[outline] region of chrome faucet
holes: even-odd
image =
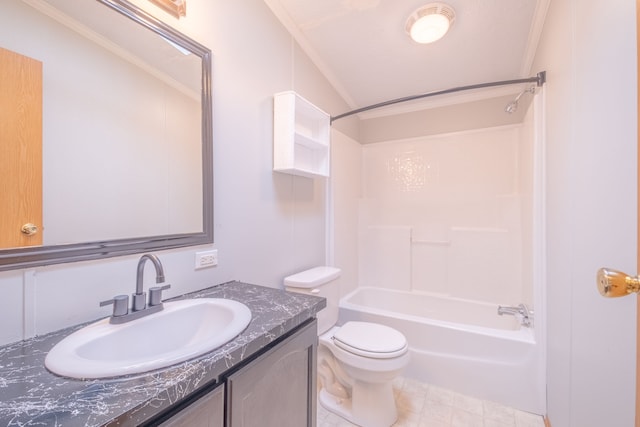
[[[534,313],[524,304],[522,303],[515,307],[503,306],[499,305],[497,311],[498,315],[512,315],[520,318],[521,325],[527,327],[531,327],[533,323],[533,317]]]
[[[143,290],[143,283],[144,267],[147,260],[150,260],[154,265],[156,272],[156,283],[164,283],[164,273],[162,265],[157,256],[152,254],[146,254],[141,256],[137,266],[136,291],[132,296],[133,302],[132,310],[135,311],[144,310],[146,307],[146,294]]]
[[[162,291],[169,289],[171,285],[157,286],[149,288],[149,301],[147,306],[146,298],[146,294],[143,290],[143,283],[144,267],[147,260],[151,260],[156,270],[156,283],[161,284],[165,280],[163,267],[158,257],[152,254],[143,254],[140,259],[137,266],[136,290],[132,297],[132,305],[130,311],[128,307],[129,296],[125,295],[119,295],[110,300],[100,302],[100,306],[114,304],[113,313],[110,319],[110,323],[118,324],[123,323],[140,318],[159,311],[163,309],[162,298]]]

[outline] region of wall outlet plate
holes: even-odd
[[[218,263],[218,253],[217,249],[207,251],[197,252],[195,258],[195,269],[201,269],[216,266]]]

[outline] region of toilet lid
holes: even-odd
[[[390,358],[397,357],[407,352],[408,347],[406,339],[404,335],[398,331],[387,326],[373,323],[352,321],[346,323],[334,334],[333,339],[335,344],[342,349],[361,356],[375,358]]]

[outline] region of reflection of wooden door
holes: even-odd
[[[42,245],[42,66],[41,62],[4,49],[0,48],[0,248]],[[36,234],[28,235],[21,231],[23,224],[31,223],[37,226],[39,230]]]

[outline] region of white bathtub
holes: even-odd
[[[407,292],[368,287],[360,287],[340,300],[340,323],[355,320],[375,322],[390,326],[402,332],[407,338],[410,347],[411,361],[404,375],[422,381],[467,395],[496,402],[522,410],[540,414],[544,413],[544,379],[543,364],[534,336],[533,328],[521,327],[514,316],[497,316],[497,305],[411,292]]]

